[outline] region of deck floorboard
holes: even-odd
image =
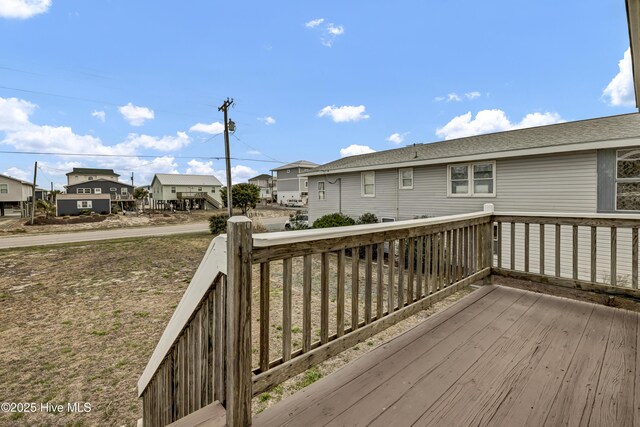
[[[640,418],[636,383],[640,380],[637,346],[640,317],[634,312],[494,285],[484,287],[461,300],[446,310],[426,320],[411,330],[382,345],[343,368],[259,414],[253,420],[254,426],[299,425],[307,427],[324,425],[339,426],[377,425],[381,426],[504,425],[553,425],[630,426]]]

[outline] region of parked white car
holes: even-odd
[[[290,199],[285,202],[285,206],[288,207],[303,207],[304,205],[301,199]]]
[[[298,214],[293,216],[288,220],[286,221],[285,226],[286,230],[309,228],[308,215],[304,214]]]

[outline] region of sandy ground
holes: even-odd
[[[137,397],[136,383],[212,238],[209,234],[199,234],[96,242],[0,251],[0,366],[1,402],[24,402],[64,404],[75,402],[91,404],[91,412],[83,414],[45,412],[0,414],[0,426],[82,425],[133,426],[141,414],[141,403]],[[390,329],[255,398],[252,410],[256,413],[338,368],[393,336],[410,328],[432,313],[452,303],[469,291],[463,291]],[[273,263],[271,271],[271,357],[278,357],[282,335],[281,318],[281,263]],[[301,343],[301,292],[295,284],[299,277],[294,282],[294,323],[292,334],[295,348]],[[319,268],[313,268],[313,335],[316,340],[319,321],[318,306]],[[254,274],[254,349],[258,348],[258,274]],[[348,320],[351,295],[347,292],[346,301]],[[299,274],[294,262],[294,277]],[[332,314],[336,306],[332,298]]]
[[[205,222],[213,215],[221,215],[226,214],[226,210],[220,210],[210,211],[191,211],[191,213],[181,212],[172,213],[167,211],[158,211],[154,213],[146,213],[138,215],[109,215],[104,221],[78,224],[44,225],[25,225],[29,219],[16,217],[5,217],[0,219],[0,237],[24,234],[47,233],[61,233],[79,231],[99,230],[130,227],[141,227],[180,224],[199,222]],[[290,211],[277,208],[260,208],[250,211],[249,216],[257,219],[287,216]]]

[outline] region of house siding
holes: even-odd
[[[355,218],[366,212],[372,212],[378,216],[403,220],[425,215],[430,217],[480,211],[485,203],[494,203],[496,211],[546,212],[597,212],[597,151],[592,150],[584,152],[504,159],[496,161],[496,197],[447,197],[447,164],[413,167],[414,185],[412,190],[398,189],[398,169],[380,170],[375,171],[375,197],[361,197],[361,173],[332,174],[325,177],[309,176],[309,216],[310,222],[326,214],[337,212],[340,204],[343,213]],[[317,200],[317,181],[325,181],[326,201]],[[342,194],[341,202],[338,201],[339,183],[336,178],[341,178]]]
[[[14,202],[27,201],[28,197],[31,195],[32,187],[15,180],[2,176],[0,176],[0,184],[7,184],[7,193],[0,193],[0,202]]]
[[[77,201],[92,201],[92,207],[89,209],[83,209],[98,213],[111,213],[111,200],[103,198],[97,199],[91,197],[88,193],[85,197],[80,197],[76,199],[60,199],[56,200],[56,210],[58,216],[71,215],[78,215],[82,209],[77,208]]]
[[[102,194],[115,194],[125,199],[129,198],[133,198],[133,186],[116,181],[96,180],[85,182],[67,186],[67,194],[78,194],[77,192],[79,188],[90,188],[92,193],[95,194],[95,189],[100,188]],[[122,196],[122,188],[127,188],[127,194]],[[111,188],[116,188],[117,192],[111,192]]]

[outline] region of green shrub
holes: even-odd
[[[84,216],[86,216],[91,215],[92,211],[88,209],[82,209],[79,211],[79,215]]]
[[[216,235],[227,232],[226,231],[228,215],[214,215],[209,218],[209,228],[212,234]]]
[[[370,224],[379,223],[378,218],[375,214],[368,212],[363,214],[357,219],[357,224]]]
[[[344,226],[355,225],[355,221],[351,218],[343,214],[339,213],[334,213],[332,214],[325,215],[317,219],[313,223],[313,228],[320,228],[339,227]]]

